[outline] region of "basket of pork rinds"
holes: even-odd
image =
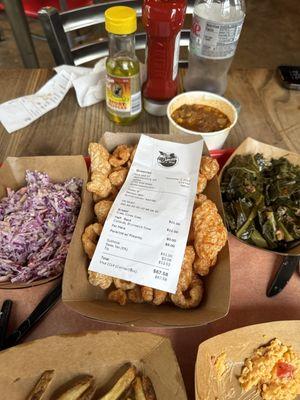
[[[202,300],[204,291],[202,277],[207,275],[216,264],[218,254],[227,241],[227,231],[215,204],[203,194],[208,182],[214,178],[218,172],[219,168],[218,162],[209,156],[203,156],[198,177],[197,194],[195,200],[191,226],[180,274],[176,294],[170,294],[161,290],[151,288],[91,271],[87,272],[89,281],[93,285],[108,291],[108,299],[124,305],[129,301],[136,303],[149,303],[158,306],[170,300],[175,306],[186,309],[198,307]],[[88,150],[91,162],[90,171],[91,171],[90,180],[87,184],[87,190],[93,195],[95,216],[98,221],[87,226],[82,236],[82,242],[84,250],[89,258],[92,258],[104,224],[113,202],[125,180],[133,160],[137,145],[132,146],[125,144],[118,145],[111,154],[101,143],[90,143]]]
[[[88,183],[83,189],[83,200],[64,269],[62,299],[67,306],[85,316],[102,321],[140,327],[177,327],[200,326],[224,317],[228,313],[230,294],[230,274],[229,249],[223,215],[221,196],[217,176],[219,167],[216,161],[209,157],[208,150],[204,148],[201,166],[199,172],[198,185],[191,225],[176,293],[172,294],[90,271],[89,266],[94,253],[106,219],[117,195],[125,181],[133,161],[140,134],[105,132],[101,138],[100,143],[91,143],[88,147],[91,162]],[[200,139],[193,136],[150,134],[152,138],[182,143],[191,143]]]

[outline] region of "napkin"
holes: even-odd
[[[66,72],[72,75],[73,73],[72,83],[73,87],[74,87],[78,103],[80,107],[86,107],[97,103],[105,99],[105,90],[106,68],[105,69],[106,57],[97,62],[94,68],[77,67],[65,65],[59,66],[53,69],[58,73]]]
[[[78,103],[80,107],[85,107],[90,106],[104,100],[105,96],[106,66],[105,68],[106,58],[103,58],[95,64],[94,68],[79,67],[66,65],[62,65],[54,68],[56,75],[52,78],[34,94],[17,98],[1,104],[0,107],[0,120],[9,134],[29,125],[36,120],[49,111],[57,107],[61,102],[71,87],[74,87]],[[146,80],[146,72],[144,64],[140,64],[140,70],[141,84]]]

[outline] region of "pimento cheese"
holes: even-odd
[[[291,346],[286,346],[278,339],[273,339],[270,343],[255,350],[252,356],[245,360],[239,380],[243,389],[247,391],[254,387],[258,389],[263,400],[294,400],[300,392],[300,358],[293,350]]]

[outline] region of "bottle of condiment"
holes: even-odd
[[[189,67],[184,79],[184,88],[186,91],[197,90],[202,90],[212,92],[223,95],[227,86],[227,74],[233,59],[245,16],[245,4],[244,0],[196,0],[194,10],[190,41]]]
[[[183,25],[187,4],[186,0],[179,0],[175,1],[165,0],[144,0],[142,11],[142,21],[147,34],[146,62],[147,70],[147,79],[143,86],[144,106],[149,113],[156,115],[165,115],[168,102],[177,94],[178,88],[178,84],[177,80],[180,43],[180,32]]]
[[[115,6],[106,10],[105,15],[105,27],[108,33],[109,41],[109,56],[106,62],[107,79],[106,80],[106,100],[107,112],[110,119],[118,124],[125,125],[130,123],[137,119],[141,113],[142,107],[140,80],[139,62],[135,54],[135,38],[134,33],[137,27],[136,11],[130,7],[120,6]]]

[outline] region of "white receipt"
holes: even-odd
[[[11,133],[29,125],[47,112],[57,107],[61,102],[71,87],[74,87],[78,103],[80,107],[86,107],[100,102],[105,99],[106,66],[105,68],[106,58],[103,58],[95,64],[94,68],[78,67],[66,65],[62,65],[54,68],[58,74],[52,78],[35,94],[22,97],[0,104],[0,121],[8,132]],[[146,77],[144,64],[140,64],[140,70],[141,84],[145,81]]]
[[[61,71],[51,79],[37,92],[35,94],[17,98],[13,100],[4,103],[0,105],[0,120],[6,130],[10,133],[27,126],[47,112],[57,107],[63,99],[72,85],[72,81],[73,75],[65,71]]]
[[[197,184],[199,168],[203,145],[202,140],[189,144],[182,144],[154,139],[147,136],[142,135],[131,167],[126,180],[114,202],[106,221],[88,270],[94,271],[175,294],[188,236]]]

